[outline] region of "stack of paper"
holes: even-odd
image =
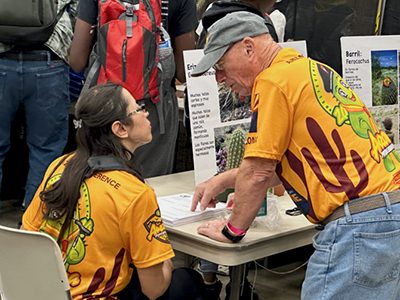
[[[170,226],[175,226],[187,224],[193,222],[217,217],[225,214],[226,210],[226,203],[217,203],[215,208],[208,208],[204,211],[200,211],[199,205],[195,212],[190,211],[193,194],[184,194],[177,194],[168,196],[158,197],[157,199],[161,213],[162,218],[165,225]]]

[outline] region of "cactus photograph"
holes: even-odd
[[[381,50],[377,51],[371,51],[371,58],[372,62],[371,64],[372,96],[372,100],[373,106],[388,105],[393,105],[398,103],[398,58],[398,54],[397,50]]]
[[[218,88],[220,113],[221,123],[249,118],[250,118],[251,114],[250,105],[250,97],[242,97],[235,93],[229,88],[224,87],[223,85],[219,85]]]
[[[386,105],[384,106],[377,106],[369,108],[369,110],[380,129],[386,133],[391,140],[393,144],[399,144],[399,118],[398,114],[399,112],[398,105]]]
[[[242,124],[232,125],[216,128],[214,130],[215,143],[216,155],[216,164],[218,173],[231,169],[239,167],[241,161],[244,155],[245,141],[246,136],[249,129],[249,123]]]

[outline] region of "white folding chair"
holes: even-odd
[[[69,284],[62,258],[60,250],[57,244],[51,237],[44,233],[21,230],[5,227],[0,225],[0,300],[20,300],[24,299],[37,300],[66,300],[72,299],[69,288]]]

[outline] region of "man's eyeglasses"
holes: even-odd
[[[128,112],[127,118],[128,118],[133,115],[138,113],[145,112],[146,112],[145,104],[143,103],[144,104],[140,104],[139,108],[138,108],[135,110],[129,113]]]
[[[225,57],[228,52],[232,49],[235,44],[236,43],[231,43],[227,49],[224,54],[213,66],[213,67],[215,70],[216,71],[224,71],[224,61],[223,57]]]
[[[224,70],[223,63],[222,63],[219,61],[213,65],[213,68],[217,71],[222,71]]]

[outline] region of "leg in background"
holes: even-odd
[[[29,205],[41,181],[45,171],[49,164],[56,158],[62,154],[68,138],[68,131],[69,85],[68,69],[66,64],[60,60],[52,61],[30,61],[24,62],[24,86],[26,95],[24,101],[27,129],[27,142],[29,150],[29,169],[24,202],[25,208]]]
[[[18,61],[0,58],[0,131],[0,189],[1,187],[3,172],[3,162],[10,148],[10,135],[12,123],[16,115],[20,102],[22,92],[21,88],[22,78],[20,65]]]

